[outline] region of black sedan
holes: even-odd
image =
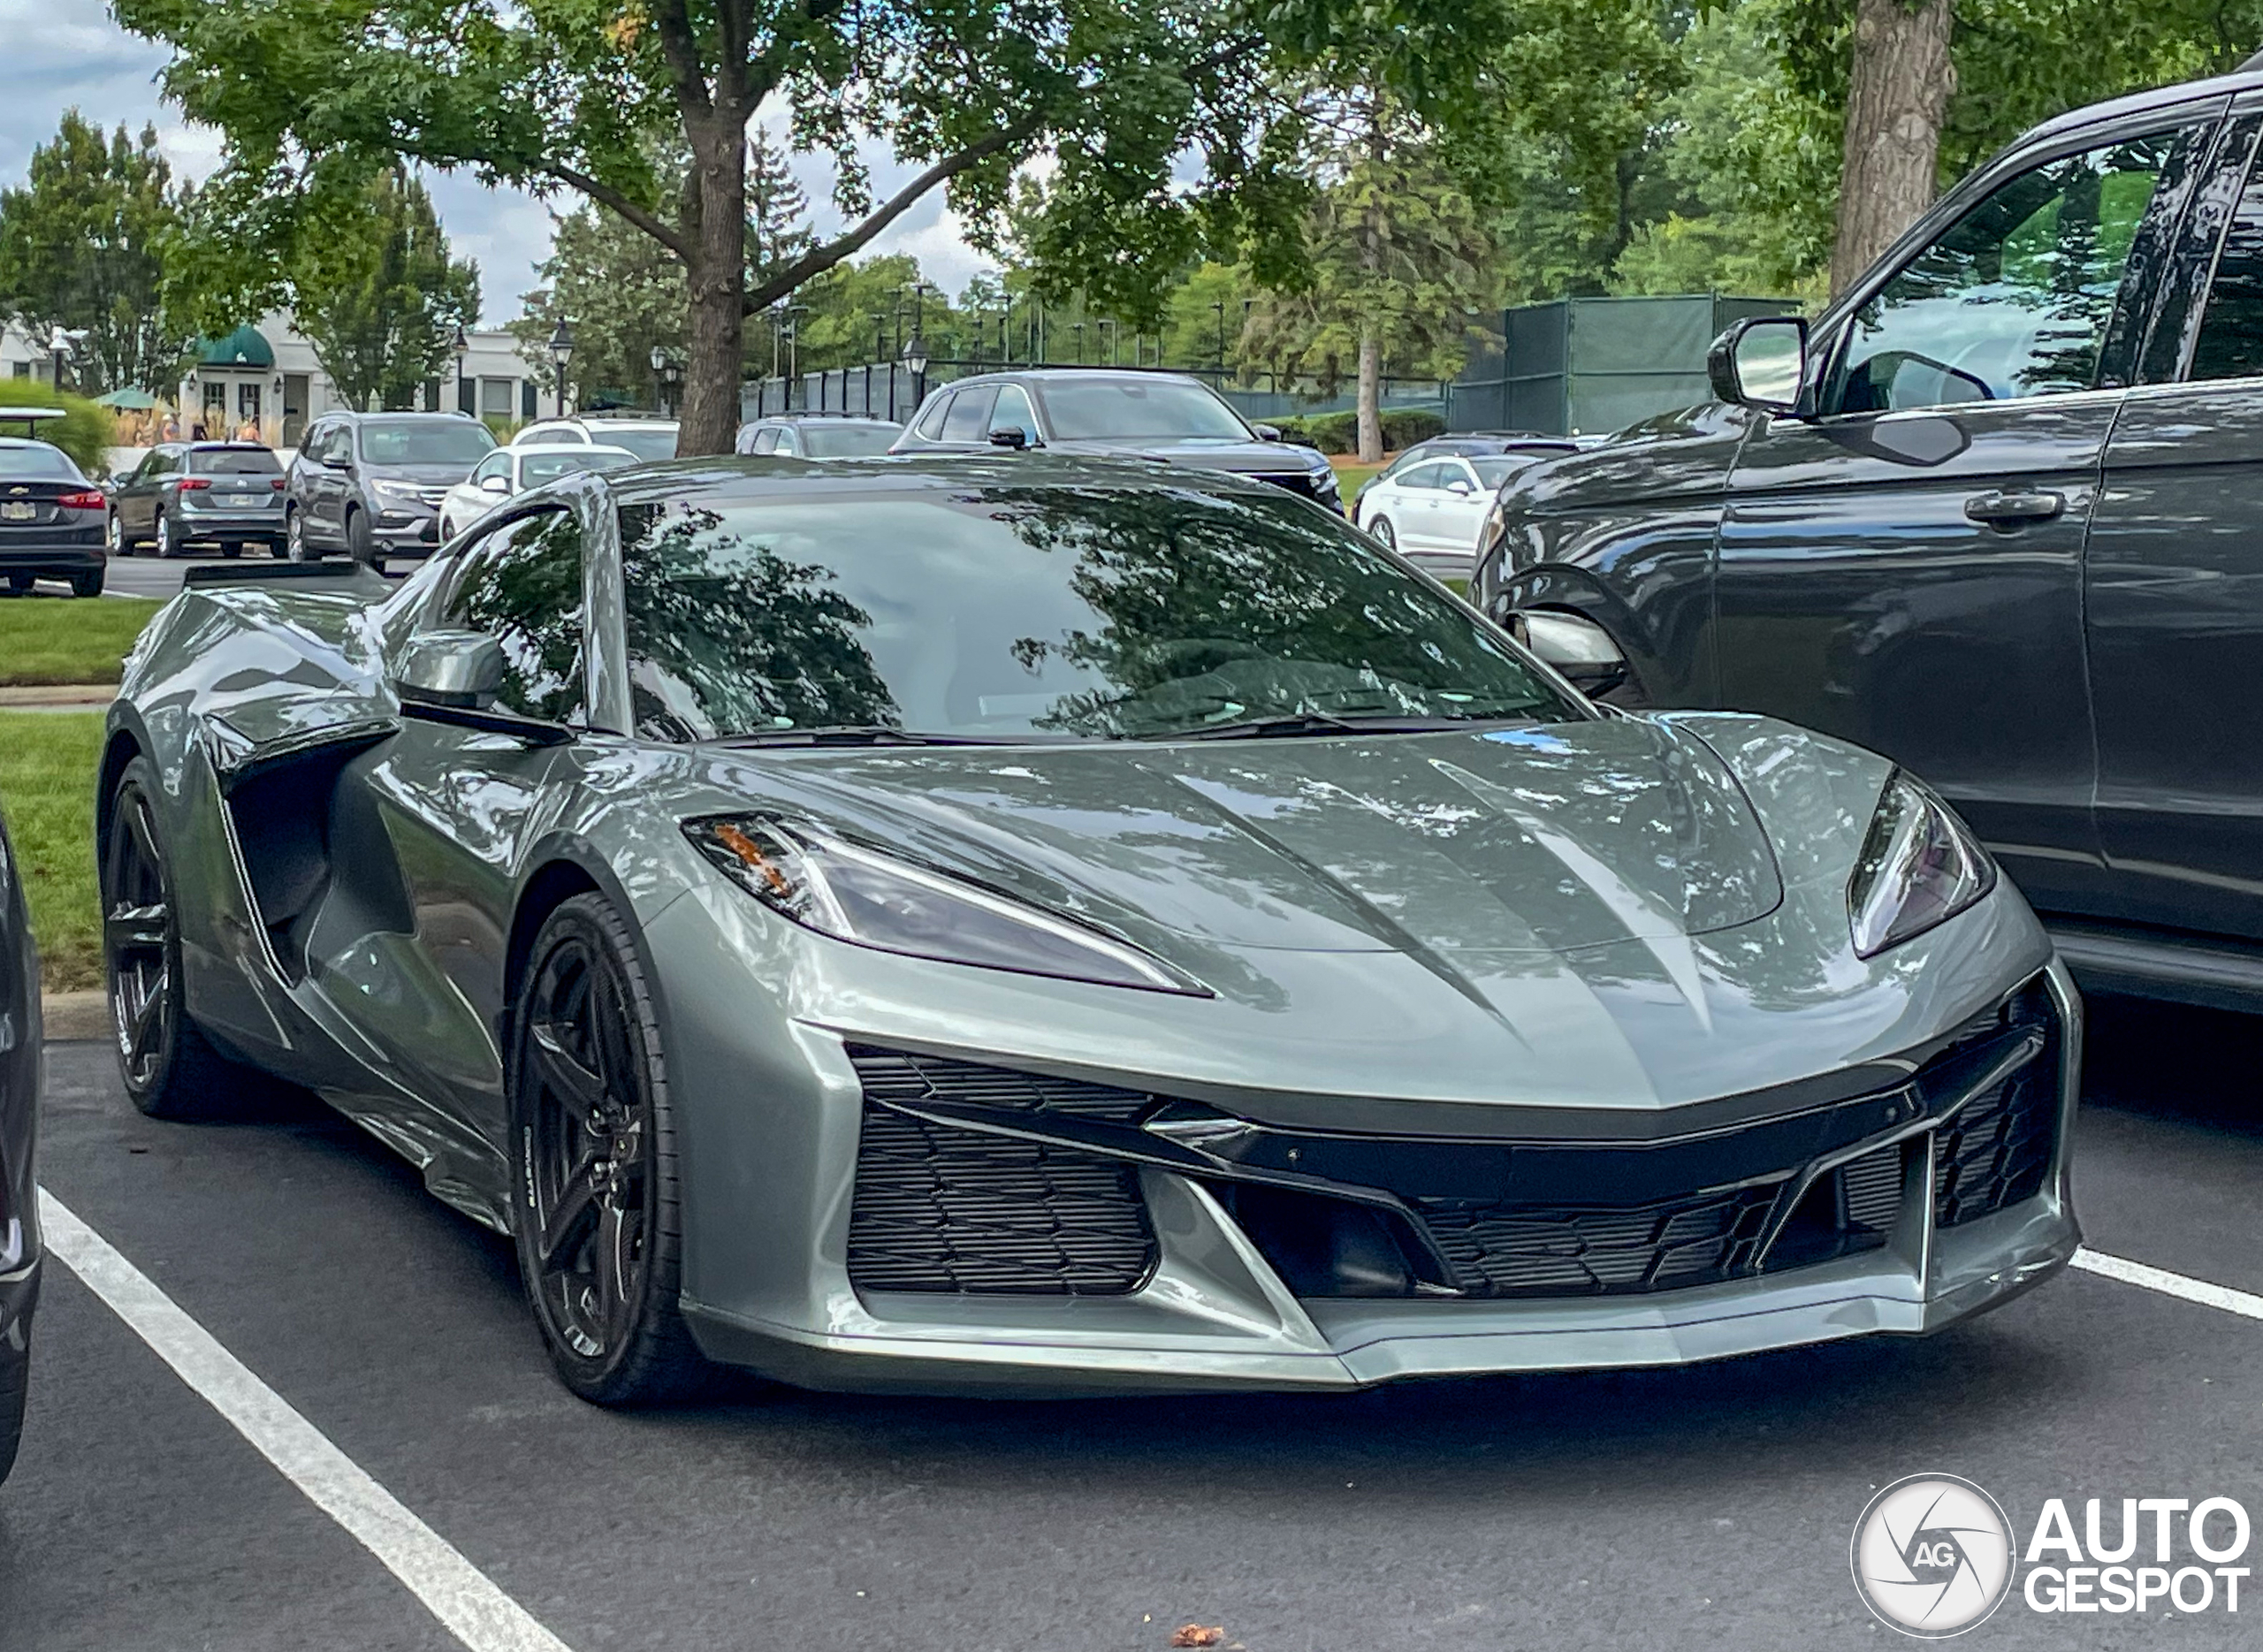
[[[0,821],[0,1481],[4,1481],[16,1457],[25,1408],[31,1321],[38,1290],[40,1248],[33,1170],[34,1132],[41,1076],[42,1033],[37,961],[31,940],[25,900],[4,821]]]
[[[256,443],[194,442],[164,444],[151,450],[115,489],[110,523],[110,545],[122,556],[147,546],[163,559],[184,553],[195,543],[216,544],[225,556],[234,557],[248,544],[280,551],[285,533],[285,477],[282,464],[271,449]]]
[[[0,580],[8,594],[25,595],[41,576],[67,581],[74,597],[99,596],[104,581],[104,522],[108,502],[103,493],[59,447],[30,438],[0,438]]]

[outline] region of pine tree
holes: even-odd
[[[810,250],[815,240],[807,221],[808,202],[805,192],[793,175],[783,150],[771,144],[758,126],[748,146],[746,179],[747,208],[746,242],[749,286],[759,286],[774,271],[781,270]]]
[[[374,181],[350,216],[329,224],[330,232],[305,254],[292,277],[294,322],[314,347],[319,362],[350,406],[411,407],[420,386],[441,376],[456,327],[476,324],[480,308],[477,266],[453,259],[424,186],[404,167],[398,167]]]

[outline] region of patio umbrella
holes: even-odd
[[[156,397],[138,388],[127,388],[112,392],[95,399],[98,405],[121,411],[143,411],[151,409],[157,406]]]

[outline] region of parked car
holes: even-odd
[[[186,553],[195,544],[215,544],[225,557],[234,557],[251,545],[278,552],[285,547],[286,478],[282,463],[271,450],[256,443],[161,443],[109,491],[108,542],[113,554],[131,556],[146,544],[161,559]]]
[[[985,374],[957,380],[930,393],[892,447],[898,453],[1045,449],[1058,453],[1155,459],[1183,466],[1254,476],[1342,511],[1335,470],[1317,450],[1281,441],[1249,425],[1233,407],[1199,379],[1179,374],[1079,368],[1049,368]]]
[[[676,456],[679,426],[677,420],[654,415],[632,415],[590,416],[539,421],[522,428],[513,438],[513,445],[592,443],[626,448],[643,461],[662,461]]]
[[[1783,716],[1874,748],[1926,776],[1969,818],[2049,923],[2063,954],[2093,986],[2263,1008],[2263,746],[2244,712],[2263,669],[2263,74],[2246,72],[2118,100],[2046,122],[1963,181],[1811,325],[1781,317],[1739,324],[1714,348],[1715,403],[1634,429],[1599,450],[1535,467],[1507,489],[1476,586],[1490,611],[1519,623],[1546,620],[1591,673],[1620,673],[1630,693],[1656,705],[1731,706]]]
[[[29,438],[0,438],[0,582],[11,595],[27,594],[40,576],[67,581],[75,597],[99,596],[105,578],[104,533],[108,501],[65,452],[46,442]]]
[[[623,447],[590,444],[514,444],[494,449],[484,458],[465,480],[446,491],[439,507],[439,536],[444,541],[503,500],[575,471],[612,468],[639,462],[638,456]]]
[[[1581,449],[1581,438],[1520,432],[1474,431],[1452,433],[1421,440],[1395,455],[1387,466],[1367,482],[1353,500],[1354,511],[1367,489],[1392,477],[1413,464],[1445,456],[1471,457],[1518,453],[1530,455],[1529,461]]]
[[[439,542],[438,510],[443,499],[498,445],[484,423],[462,414],[396,412],[377,414],[334,413],[324,415],[309,428],[287,474],[286,536],[287,554],[294,562],[342,550],[355,560],[381,569],[386,559],[426,557]]]
[[[4,1482],[16,1458],[26,1408],[32,1321],[39,1293],[42,1258],[34,1169],[42,1055],[39,963],[31,936],[25,891],[4,820],[0,818],[0,1482]]]
[[[768,416],[743,424],[736,435],[735,450],[739,454],[794,456],[819,459],[876,456],[887,453],[903,428],[892,421],[842,415],[831,415],[804,412]]]
[[[1079,457],[939,454],[916,464],[644,467],[571,476],[507,502],[396,588],[352,567],[206,563],[144,634],[109,717],[95,826],[126,1092],[151,1115],[226,1112],[248,1062],[311,1088],[416,1161],[434,1193],[514,1238],[537,1325],[571,1390],[613,1405],[682,1392],[715,1360],[820,1387],[984,1391],[1347,1389],[1419,1374],[1676,1362],[1952,1323],[2048,1277],[2078,1243],[2066,1185],[2079,1009],[2029,910],[1942,803],[1879,757],[1772,720],[1606,715],[1349,524],[1246,477]]]
[[[1475,457],[1435,456],[1375,478],[1359,496],[1353,515],[1360,527],[1436,576],[1466,579],[1471,575],[1483,526],[1499,489],[1539,455],[1497,454]]]

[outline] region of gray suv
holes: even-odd
[[[440,501],[498,445],[484,423],[462,414],[395,412],[374,414],[332,413],[310,425],[289,469],[286,496],[286,544],[291,560],[303,560],[339,551],[381,570],[387,557],[423,558],[438,546]]]

